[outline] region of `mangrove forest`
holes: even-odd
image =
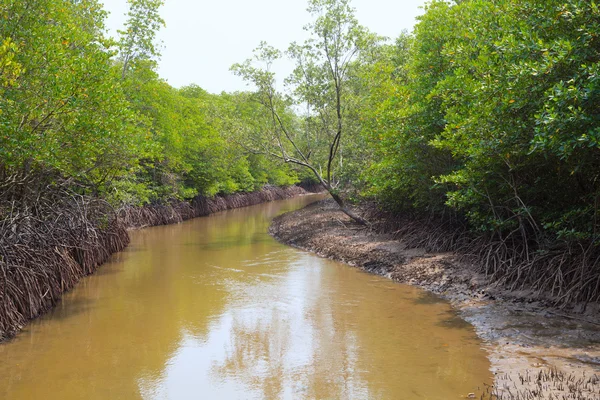
[[[478,272],[505,290],[531,292],[560,308],[578,304],[581,311],[600,300],[600,5],[588,0],[428,0],[412,30],[386,38],[362,25],[350,0],[307,0],[306,38],[279,49],[266,42],[257,43],[254,53],[238,55],[229,72],[247,82],[247,90],[214,94],[195,84],[175,88],[159,75],[163,0],[127,0],[126,21],[117,35],[110,35],[105,25],[108,14],[100,0],[0,0],[0,341],[12,338],[31,320],[48,311],[83,278],[128,246],[132,229],[177,223],[216,212],[314,192],[325,192],[358,229],[389,233],[426,252],[453,252],[477,266]],[[272,66],[283,60],[294,67],[288,76],[277,76]],[[218,38],[189,38],[191,52],[195,42]]]

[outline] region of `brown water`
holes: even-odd
[[[460,320],[446,303],[429,294],[278,244],[266,232],[270,219],[283,211],[300,207],[315,198],[305,197],[226,212],[172,226],[150,228],[132,233],[132,245],[67,295],[54,311],[30,324],[17,338],[0,346],[0,399],[408,399],[460,399],[490,381],[489,364],[471,326]]]

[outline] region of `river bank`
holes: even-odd
[[[437,294],[451,303],[465,320],[472,324],[486,345],[499,394],[508,398],[546,399],[555,398],[600,399],[600,318],[597,305],[588,305],[586,312],[577,314],[555,308],[528,293],[509,291],[489,283],[485,276],[477,272],[476,266],[464,261],[454,253],[429,253],[422,249],[409,247],[400,239],[394,239],[391,235],[375,233],[354,223],[329,200],[313,204],[303,209],[274,218],[269,233],[284,243],[358,267],[368,272],[384,276],[401,283],[417,286]]]
[[[236,193],[228,195],[222,195],[211,197],[199,196],[190,201],[176,201],[169,204],[152,204],[141,207],[129,207],[121,209],[118,213],[118,217],[128,229],[138,229],[153,226],[167,225],[182,222],[190,219],[209,215],[217,212],[260,204],[266,202],[285,199],[309,193],[318,193],[322,188],[318,185],[307,185],[303,186],[296,186],[282,187],[268,186],[260,191],[248,193]]]
[[[0,399],[22,400],[43,398],[47,400],[161,399],[194,400],[198,398],[242,400],[313,399],[356,399],[445,400],[460,399],[492,382],[489,361],[474,330],[458,317],[449,304],[420,289],[393,282],[276,242],[266,231],[274,216],[304,207],[326,195],[308,195],[222,212],[176,224],[129,231],[131,242],[127,249],[115,255],[93,275],[85,278],[47,314],[31,322],[15,339],[0,345]]]
[[[0,225],[0,305],[0,342],[15,336],[27,323],[52,309],[64,293],[69,291],[84,277],[92,274],[114,254],[124,249],[131,242],[127,230],[172,224],[226,210],[258,204],[269,201],[285,199],[317,191],[317,187],[290,186],[286,187],[267,187],[257,192],[217,196],[211,198],[200,196],[189,202],[181,201],[137,207],[126,207],[116,212],[107,204],[99,199],[70,195],[65,192],[52,193],[47,200],[39,205],[34,211],[9,213],[13,218]]]

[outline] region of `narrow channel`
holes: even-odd
[[[0,346],[0,398],[5,399],[439,399],[459,399],[491,382],[488,359],[472,327],[460,319],[447,303],[430,294],[279,244],[266,233],[270,220],[277,214],[304,206],[318,197],[308,196],[219,213],[176,225],[150,228],[132,232],[132,244],[70,292],[52,312],[28,325],[15,339]]]

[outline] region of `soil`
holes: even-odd
[[[437,294],[450,302],[464,319],[473,325],[485,344],[492,366],[498,398],[523,399],[600,399],[600,314],[598,305],[587,305],[584,313],[576,308],[560,310],[526,292],[512,292],[489,282],[478,270],[477,265],[465,261],[455,253],[430,253],[422,249],[409,247],[400,239],[395,239],[390,235],[376,233],[355,223],[337,208],[332,200],[324,200],[297,211],[277,217],[270,226],[270,233],[283,243],[358,267],[368,272],[384,276],[400,283],[417,286]]]

